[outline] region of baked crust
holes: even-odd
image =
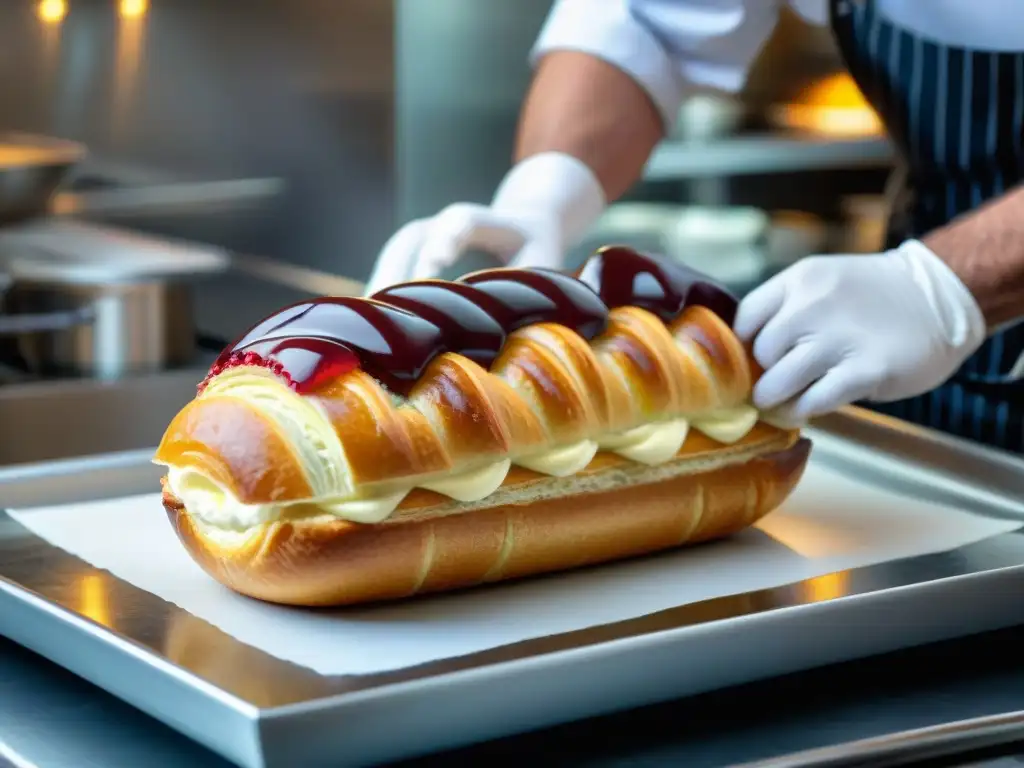
[[[509,334],[489,369],[453,351],[435,357],[404,396],[389,391],[365,370],[348,371],[310,392],[293,391],[279,374],[250,359],[213,376],[167,428],[154,460],[178,471],[172,487],[191,500],[186,482],[214,483],[234,503],[271,506],[274,520],[237,533],[209,527],[199,514],[190,514],[165,478],[163,501],[173,527],[188,552],[211,576],[237,592],[270,602],[311,606],[341,605],[398,599],[590,565],[727,536],[756,522],[783,501],[801,478],[811,445],[797,433],[759,423],[734,445],[714,442],[699,431],[755,414],[748,404],[759,369],[726,322],[705,306],[692,305],[668,323],[635,305],[609,309],[606,330],[590,341],[557,322],[528,325]],[[381,522],[360,525],[323,512],[313,500],[377,500],[404,498],[393,513]],[[512,464],[501,486],[482,485],[480,501],[462,502],[423,489],[476,482],[482,469],[503,471]],[[601,444],[624,453],[651,440],[650,465],[593,450]],[[561,478],[532,472],[524,465],[570,475]],[[659,430],[632,430],[658,423]]]
[[[480,502],[460,503],[421,489],[412,492],[388,520],[375,524],[357,524],[321,515],[262,524],[242,540],[227,544],[196,521],[165,486],[163,502],[174,529],[189,553],[211,576],[237,592],[266,601],[302,606],[333,606],[397,599],[607,562],[727,536],[748,527],[781,504],[801,479],[812,444],[797,432],[782,430],[760,423],[742,441],[727,447],[692,432],[675,460],[651,468],[601,452],[583,472],[568,478],[552,478],[514,467],[499,490]]]

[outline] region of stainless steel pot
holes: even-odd
[[[150,282],[103,285],[60,285],[18,282],[8,292],[9,317],[0,318],[0,328],[6,321],[17,334],[19,351],[33,372],[44,375],[85,375],[104,380],[117,379],[127,375],[153,372],[189,364],[195,355],[195,331],[191,306],[190,286],[184,283]]]
[[[6,296],[5,314],[0,317],[0,335],[16,336],[21,355],[34,373],[49,375],[85,375],[108,380],[190,364],[196,352],[190,285],[198,278],[228,268],[227,254],[79,223],[65,222],[38,225],[0,238],[0,251],[9,254],[3,264],[13,282]]]

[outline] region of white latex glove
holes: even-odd
[[[544,153],[531,157],[516,165],[501,183],[490,206],[462,203],[453,204],[432,217],[413,221],[401,228],[384,246],[365,289],[367,295],[399,282],[434,277],[457,261],[466,250],[475,249],[494,255],[507,265],[558,268],[562,266],[566,252],[598,219],[606,205],[602,187],[593,172],[578,159],[559,153]]]
[[[754,404],[780,425],[796,426],[813,417],[863,399],[884,403],[925,393],[947,380],[986,338],[986,323],[973,297],[952,270],[920,242],[912,239],[890,253],[874,255],[818,256],[802,260],[755,289],[741,302],[735,323],[736,333],[746,341],[753,339],[753,355],[766,370],[753,392]]]

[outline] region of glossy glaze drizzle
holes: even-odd
[[[289,306],[258,324],[222,353],[201,386],[226,369],[240,365],[262,365],[288,381],[299,393],[311,393],[346,372],[360,367],[394,392],[406,396],[431,361],[444,352],[457,352],[488,368],[497,357],[510,333],[527,325],[557,321],[590,341],[606,329],[610,308],[638,305],[669,322],[690,305],[705,305],[731,325],[737,300],[701,274],[673,262],[618,246],[599,250],[584,265],[576,277],[545,269],[490,269],[469,274],[456,281],[425,280],[395,285],[368,298],[326,297]]]
[[[626,247],[613,246],[600,250],[588,259],[577,274],[577,278],[594,289],[608,307],[635,306],[648,310],[666,322],[673,320],[688,306],[698,305],[707,307],[731,326],[735,317],[737,302],[735,297],[701,273],[678,262],[639,253]]]

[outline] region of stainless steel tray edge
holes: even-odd
[[[256,737],[258,709],[178,667],[146,649],[80,616],[0,578],[0,634],[80,676],[240,765],[259,765],[259,745]]]
[[[967,510],[990,514],[997,512],[1014,519],[1024,519],[1024,457],[979,444],[958,439],[935,430],[912,424],[861,408],[851,406],[815,420],[806,433],[816,442],[814,455],[817,459],[836,466],[856,467],[861,476],[896,485],[920,498],[947,503],[954,502]]]
[[[0,509],[15,509],[86,502],[159,491],[159,478],[164,474],[164,468],[150,464],[154,449],[146,449],[17,465],[0,466]]]
[[[453,673],[440,685],[428,678],[356,694],[285,706],[264,712],[261,725],[266,766],[370,765],[464,745],[836,663],[1014,625],[1024,580],[1024,565],[883,591],[757,613],[725,621],[695,625]],[[873,632],[850,632],[883,618]],[[981,594],[996,594],[996,599],[978,605]],[[373,725],[387,721],[388,733]]]

